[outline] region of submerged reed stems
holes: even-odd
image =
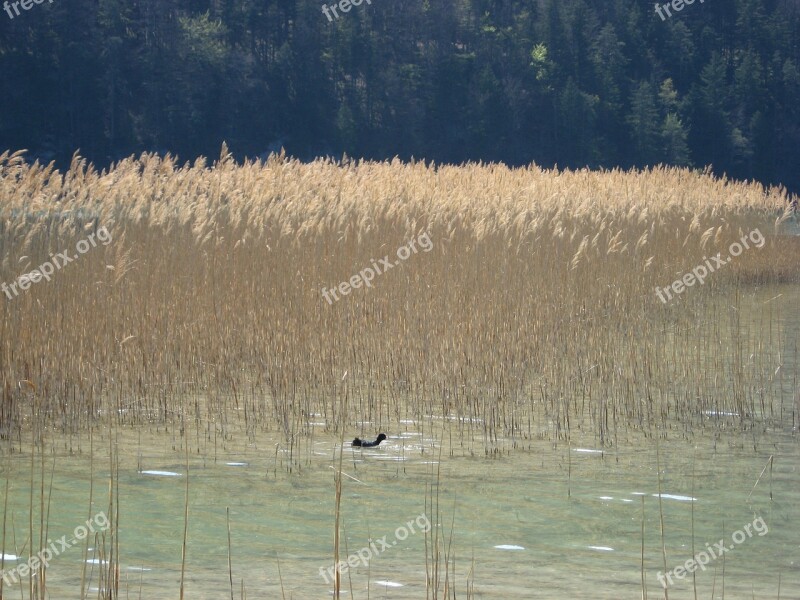
[[[184,596],[185,572],[186,567],[189,514],[189,446],[188,441],[185,441],[185,458],[186,478],[185,491],[184,514],[184,524],[182,544],[181,561],[180,586],[180,600],[183,600]]]

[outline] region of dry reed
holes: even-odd
[[[612,444],[631,427],[649,435],[673,417],[686,424],[684,432],[717,425],[707,414],[734,413],[742,429],[778,416],[780,379],[793,374],[773,373],[782,333],[771,328],[779,314],[756,302],[749,318],[730,311],[731,298],[747,309],[749,289],[798,280],[799,237],[775,235],[789,218],[787,192],[668,167],[639,171],[552,171],[487,164],[436,166],[418,162],[317,161],[307,164],[274,155],[267,161],[237,165],[224,148],[219,162],[179,165],[174,158],[142,155],[99,172],[77,156],[66,174],[5,152],[0,158],[0,282],[10,282],[104,225],[114,240],[97,247],[11,300],[0,293],[0,434],[22,444],[22,433],[33,419],[66,432],[79,432],[101,419],[124,427],[152,423],[183,433],[191,423],[198,431],[197,445],[216,444],[237,432],[281,431],[291,454],[287,468],[301,468],[315,421],[324,421],[331,432],[372,422],[377,432],[409,419],[448,418],[454,438],[467,453],[507,452],[533,438],[568,439],[570,430],[593,434],[600,445]],[[757,226],[768,239],[665,306],[653,293]],[[320,294],[425,232],[433,242],[433,251],[416,255],[331,306]],[[347,415],[338,415],[342,373],[349,373]],[[35,415],[22,381],[37,386]]]

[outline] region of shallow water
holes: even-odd
[[[370,546],[381,552],[344,573],[342,596],[361,598],[425,598],[426,536],[421,530],[427,519],[444,540],[458,597],[466,598],[468,583],[475,598],[641,597],[643,585],[650,597],[664,597],[657,575],[682,564],[694,554],[724,539],[725,546],[736,546],[695,574],[698,597],[756,597],[800,598],[800,449],[794,425],[796,382],[786,381],[782,416],[772,428],[739,432],[736,414],[704,414],[701,418],[730,426],[687,432],[677,425],[657,442],[636,430],[620,432],[617,447],[599,449],[593,436],[572,437],[570,444],[535,439],[512,453],[474,457],[446,435],[441,445],[426,426],[406,420],[379,449],[344,449],[341,512],[344,531],[341,558]],[[186,598],[230,598],[226,509],[230,510],[230,547],[234,597],[265,598],[321,598],[333,593],[323,574],[332,563],[335,492],[334,477],[340,443],[320,427],[300,467],[286,472],[282,439],[270,435],[238,436],[213,453],[185,457],[175,432],[120,429],[113,434],[118,452],[120,586],[124,598],[177,598],[180,578],[187,473],[190,499],[186,577]],[[48,537],[57,539],[108,507],[109,436],[96,433],[91,454],[87,440],[53,438],[43,464],[37,453],[34,463],[34,504],[38,511],[40,487],[50,491]],[[0,485],[9,480],[6,534],[6,570],[28,556],[28,510],[31,503],[31,455],[23,443],[22,452],[3,452]],[[75,545],[52,559],[46,576],[52,598],[77,597],[83,549]],[[788,346],[800,339],[800,291],[784,289],[782,326],[786,360],[797,360]],[[694,598],[691,575],[670,585],[670,598]],[[96,586],[101,557],[91,551],[87,557],[92,587]],[[760,536],[753,522],[760,517],[769,529]],[[656,462],[661,461],[661,507]],[[663,517],[665,560],[662,553],[660,513]],[[786,372],[796,372],[797,365],[783,364]],[[431,506],[431,498],[438,498],[438,514]],[[87,504],[92,481],[94,505]],[[736,545],[730,536],[742,529]]]
[[[346,451],[343,471],[356,480],[345,477],[341,511],[350,554],[385,536],[388,547],[368,563],[349,572],[355,596],[364,597],[368,581],[372,597],[417,598],[425,595],[425,516],[433,523],[435,512],[426,506],[426,484],[438,491],[442,535],[452,540],[457,589],[463,595],[469,570],[473,570],[475,597],[530,597],[531,589],[543,597],[581,597],[589,590],[597,598],[639,595],[641,584],[642,518],[644,510],[646,584],[658,598],[657,570],[664,571],[660,548],[655,449],[590,453],[548,445],[496,459],[449,458],[446,446],[440,462],[407,444],[404,461],[390,437],[390,444],[379,449]],[[325,597],[331,588],[319,573],[331,563],[334,489],[330,457],[336,441],[317,441],[319,452],[301,474],[274,474],[274,461],[252,446],[213,463],[192,458],[189,465],[188,598],[218,598],[228,593],[226,507],[230,508],[232,566],[237,598],[242,579],[250,598],[280,594],[278,565],[287,597]],[[800,594],[800,481],[798,445],[790,434],[782,434],[757,451],[734,436],[711,443],[660,442],[662,501],[668,569],[691,557],[692,496],[694,501],[694,539],[697,552],[725,537],[761,516],[769,529],[764,535],[753,534],[698,575],[697,584],[702,597],[708,597],[716,575],[717,592],[721,593],[723,565],[725,589],[730,598],[755,592],[756,597],[777,597],[779,575],[783,599]],[[146,475],[123,459],[119,469],[121,578],[124,587],[147,598],[175,598],[179,579],[186,470],[177,455],[167,462],[155,452],[143,461],[162,468]],[[60,537],[88,519],[89,457],[57,457],[49,521],[50,538]],[[54,597],[66,597],[79,582],[80,548],[73,548],[52,559],[47,584]],[[29,487],[24,482],[30,460],[23,456],[13,462],[20,472],[14,476],[9,510],[18,541],[26,536]],[[105,507],[103,479],[109,475],[100,468],[96,474],[94,514]],[[688,597],[691,585],[688,579],[671,587],[672,597]],[[752,489],[771,454],[774,465]],[[414,531],[403,542],[407,522],[415,518]]]

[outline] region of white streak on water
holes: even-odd
[[[139,472],[140,474],[145,475],[159,476],[170,477],[180,477],[181,475],[180,473],[158,470],[144,470]]]
[[[690,502],[697,501],[697,499],[692,497],[679,495],[667,494],[662,493],[660,497],[667,499],[671,499],[679,501],[685,501]],[[658,494],[652,494],[653,497],[658,497]]]

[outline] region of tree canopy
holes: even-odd
[[[715,172],[800,189],[800,6],[799,0],[735,0],[696,2],[662,20],[649,0],[370,0],[328,19],[319,0],[59,0],[34,6],[12,19],[0,11],[0,147],[27,148],[37,157],[66,162],[76,150],[100,165],[143,150],[175,153],[188,160],[200,155],[216,156],[224,140],[237,156],[258,156],[284,145],[288,153],[306,159],[317,155],[420,158],[443,162],[478,160],[566,167],[632,167],[662,163],[699,167],[712,164]]]

